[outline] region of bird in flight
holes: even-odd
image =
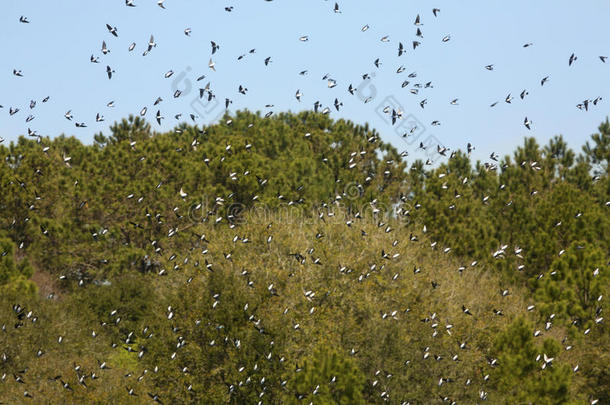
[[[118,34],[117,27],[113,27],[109,24],[106,24],[107,29],[113,36],[118,37]]]

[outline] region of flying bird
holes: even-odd
[[[153,47],[156,47],[157,45],[154,39],[154,37],[155,36],[151,35],[148,44],[147,53],[151,51]]]
[[[212,50],[212,54],[215,54],[218,49],[219,51],[220,46],[214,41],[210,41],[211,43]]]
[[[569,59],[569,66],[571,66],[577,59],[577,55],[576,57],[574,53],[572,53]]]
[[[113,36],[118,37],[117,27],[113,27],[109,24],[106,24],[106,26],[108,30]]]

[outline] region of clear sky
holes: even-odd
[[[610,43],[607,29],[610,19],[610,1],[602,0],[579,2],[564,0],[469,1],[339,0],[340,14],[333,11],[334,1],[316,0],[165,0],[165,10],[159,7],[156,0],[135,0],[136,7],[126,7],[124,0],[4,0],[0,19],[0,136],[8,142],[31,129],[43,135],[72,134],[89,144],[96,132],[107,132],[110,123],[149,107],[145,117],[159,130],[168,130],[178,123],[173,115],[183,113],[182,122],[193,112],[199,125],[211,123],[224,111],[224,97],[231,98],[230,111],[246,108],[263,112],[312,109],[315,100],[332,108],[331,116],[369,124],[380,132],[383,139],[419,158],[418,141],[439,142],[452,149],[465,148],[467,141],[476,146],[475,158],[486,159],[493,150],[501,155],[512,152],[525,136],[534,135],[542,144],[555,134],[563,134],[571,147],[578,150],[610,112],[610,57],[604,65],[598,56],[610,56]],[[387,105],[401,105],[404,118],[392,126],[381,110]],[[219,103],[199,102],[198,89],[209,83]],[[600,96],[604,99],[586,112],[576,108],[577,103]],[[212,57],[217,71],[208,68],[212,39],[221,47]],[[400,135],[415,122],[421,123],[407,143]],[[152,33],[157,44],[147,56],[142,56]],[[423,38],[416,37],[415,17],[419,13]],[[105,23],[118,27],[118,39],[108,32]],[[347,85],[361,86],[357,95],[349,95]],[[165,118],[159,128],[154,118],[158,109]],[[405,44],[406,54],[398,58],[398,42]],[[110,81],[105,73],[107,64],[116,72]],[[111,52],[104,56],[100,50],[104,39]],[[337,86],[330,89],[324,75],[336,80]],[[332,105],[336,97],[343,105],[338,113]],[[410,92],[416,83],[423,84],[416,96]],[[578,58],[570,68],[567,61],[573,52]],[[532,123],[530,131],[522,124],[526,115]],[[72,122],[63,117],[68,109],[74,115]],[[246,96],[237,92],[240,84],[248,89]],[[105,122],[95,122],[96,112],[104,116]],[[514,98],[510,105],[503,101],[510,92]],[[99,65],[89,62],[91,54],[99,58]],[[74,122],[86,122],[87,128],[76,128]],[[530,93],[522,101],[519,95],[525,88]],[[411,47],[413,39],[422,42],[416,50]],[[542,88],[539,81],[547,75],[550,79]],[[13,76],[13,69],[22,70],[23,77]],[[303,94],[300,102],[294,97],[297,89]],[[164,99],[158,106],[152,106],[158,96]],[[30,23],[19,23],[20,16],[26,16]],[[127,51],[132,42],[137,43],[134,52]],[[173,97],[176,88],[183,91],[177,99]],[[171,78],[163,78],[170,69],[175,72]],[[34,109],[29,108],[31,99],[38,101]],[[10,117],[9,108],[21,109]],[[422,99],[428,99],[424,109],[419,106]],[[268,67],[263,63],[266,57],[272,57]],[[185,28],[191,28],[191,36],[184,35]],[[363,83],[365,72],[373,77]],[[441,9],[434,18],[432,8]],[[307,34],[307,43],[298,39]],[[401,64],[406,71],[396,73]],[[30,113],[35,119],[25,123]],[[492,72],[484,67],[493,64]],[[379,58],[380,68],[373,64]],[[428,81],[433,87],[423,88]]]

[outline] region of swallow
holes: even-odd
[[[212,50],[212,54],[215,54],[218,49],[219,51],[220,46],[214,41],[210,41],[211,43]]]
[[[152,49],[152,48],[157,46],[156,41],[155,43],[154,37],[155,36],[151,35],[148,43],[148,47],[146,53],[150,52]]]
[[[572,53],[569,59],[569,66],[571,66],[577,59],[577,55],[576,57],[574,53]]]
[[[399,58],[401,56],[405,53],[404,47],[402,43],[403,42],[399,42],[398,53]]]
[[[113,36],[118,37],[118,32],[116,27],[114,27],[110,26],[112,25],[106,24],[106,26],[108,30]]]

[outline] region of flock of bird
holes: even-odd
[[[111,53],[117,39],[121,37],[121,28],[106,22],[104,35],[99,50],[91,54],[89,59],[92,64],[102,64],[104,73],[109,81],[121,72],[119,67],[113,67],[103,62],[105,56]],[[73,391],[79,387],[87,390],[87,381],[103,378],[104,370],[108,368],[106,361],[99,361],[99,369],[85,373],[78,365],[74,366],[76,380],[70,380],[61,376],[55,378],[66,391]],[[409,46],[414,52],[423,42],[423,21],[427,14],[417,14],[413,21],[415,38],[409,43],[397,42],[397,54],[400,58],[409,51]],[[417,97],[433,86],[431,81],[417,82],[417,73],[413,72],[402,82],[401,88],[409,87],[409,92]],[[11,375],[1,374],[0,378],[2,382],[12,379],[14,383],[24,386],[23,397],[27,399],[33,399],[32,390],[27,387],[25,371]],[[16,304],[13,308],[16,323],[22,325],[26,322],[38,323],[38,315]],[[333,108],[338,111],[343,105],[343,101],[336,97],[327,105],[318,100],[313,103],[313,110],[329,115]],[[489,253],[496,259],[501,259],[510,254],[521,258],[522,249],[517,246],[512,247],[504,243],[497,251]],[[212,72],[218,70],[214,59],[217,52],[222,52],[221,42],[217,40],[210,40],[208,69]],[[131,349],[130,343],[134,341],[134,333],[141,333],[145,337],[151,337],[153,332],[145,329],[139,332],[133,331],[126,336],[124,343],[132,350],[138,352],[139,359],[145,355],[145,349]],[[199,97],[208,100],[216,98],[218,94],[213,90],[211,80],[199,88]],[[602,97],[596,96],[578,103],[575,107],[588,111],[592,106],[596,106],[602,101]],[[77,119],[73,114],[71,109],[67,107],[64,119],[74,122],[75,127],[84,128],[88,126],[86,119]],[[393,125],[404,118],[404,112],[387,106],[384,111],[391,119]],[[319,258],[313,257],[313,249],[308,249],[305,254],[295,252],[294,257],[301,263],[305,263],[308,255],[313,264],[319,264]],[[144,46],[141,56],[146,57],[157,48],[154,35],[150,35],[148,41]],[[165,118],[159,106],[163,101],[163,96],[159,96],[153,103],[156,110],[154,118],[159,125]],[[542,369],[552,366],[553,358],[548,357],[546,353],[539,353],[536,359]],[[11,74],[20,80],[27,80],[27,69],[14,68]],[[542,329],[547,330],[551,328],[554,316],[550,316],[542,328],[531,332],[535,337],[542,335]],[[338,87],[338,80],[326,74],[322,79],[330,89]],[[121,315],[115,309],[104,322],[119,324]],[[565,60],[569,67],[579,62],[578,56],[574,52]],[[27,127],[28,136],[35,137],[39,143],[43,143],[43,138],[38,132]],[[493,170],[499,156],[493,152],[490,156],[492,163],[486,163],[487,168]],[[300,88],[289,95],[300,102],[305,97]],[[440,356],[427,347],[422,354],[423,359]],[[8,111],[10,117],[17,116],[23,108],[11,106]],[[262,331],[261,320],[252,314],[251,318],[254,327]],[[149,400],[162,404],[163,399],[155,393],[148,393]],[[429,14],[430,18],[441,18],[441,9],[433,8]],[[256,53],[256,49],[250,49],[245,53],[236,56],[237,61]],[[133,396],[138,395],[137,390],[134,386],[126,386],[126,395]],[[248,95],[248,89],[243,83],[237,86],[237,92],[242,95]],[[348,84],[346,96],[356,95],[357,86]],[[449,375],[438,380],[438,386],[454,382]],[[270,294],[278,294],[277,286],[273,282],[266,287]],[[424,321],[438,324],[438,315],[434,312]],[[532,129],[533,121],[526,116],[522,123],[528,130]],[[482,382],[479,395],[481,400],[486,400],[488,395]],[[369,271],[359,276],[358,281],[361,282],[377,269],[371,267]],[[25,16],[20,16],[18,24],[36,24]],[[510,93],[502,100],[510,105],[517,96]],[[474,316],[472,310],[462,304],[463,316]],[[384,63],[378,57],[372,62],[376,69],[381,69]],[[169,79],[175,74],[173,69],[160,73],[164,78]],[[528,89],[524,89],[517,95],[522,101],[530,94]],[[331,11],[338,14],[342,13],[342,9],[338,3],[334,3]],[[305,291],[305,298],[311,302],[316,293],[312,291]],[[389,255],[385,250],[380,253],[383,259],[393,260],[398,258]],[[171,321],[175,313],[170,305],[165,316]],[[224,96],[224,105],[227,109],[233,102],[230,96]],[[135,0],[125,0],[125,7],[138,7]],[[274,60],[270,55],[262,59],[265,66],[272,64]],[[448,149],[440,145],[435,148],[443,157]],[[484,71],[494,71],[494,63],[480,67]],[[207,78],[207,72],[196,76],[197,84]],[[29,110],[34,111],[38,104],[37,100],[30,100]],[[384,318],[396,318],[397,311],[382,314]],[[104,116],[100,111],[95,117],[95,122],[104,122]],[[250,242],[248,238],[236,235],[233,241]],[[216,199],[217,204],[222,204],[231,197],[222,196]],[[157,0],[157,6],[166,10],[166,0]],[[134,52],[137,45],[132,41],[127,48],[127,52]],[[32,123],[35,117],[31,112],[25,119],[26,124]],[[309,35],[303,35],[294,40],[305,42],[310,40]],[[402,74],[407,70],[403,64],[396,69],[396,74]],[[550,76],[544,76],[540,81],[541,87],[550,81]],[[498,294],[506,298],[511,292],[507,289],[502,289]],[[185,37],[191,37],[192,29],[188,27],[183,29]],[[390,400],[390,393],[384,391],[380,395],[383,400]],[[488,359],[490,367],[502,366],[497,364],[497,359]],[[362,80],[371,80],[371,72],[362,73]],[[428,99],[424,98],[419,101],[420,108],[425,109]],[[147,114],[149,107],[145,106],[138,113],[143,117]],[[390,42],[389,35],[383,35],[379,41],[385,43]],[[442,43],[451,42],[451,35],[447,35],[441,38]],[[380,228],[389,233],[393,230],[381,222]],[[170,97],[179,98],[183,94],[177,89]],[[183,199],[189,194],[181,188],[179,197]],[[41,358],[47,349],[41,348],[37,353],[37,357]],[[450,105],[459,105],[459,98],[449,100]],[[403,135],[407,137],[418,128],[412,127]],[[169,229],[168,238],[177,233],[178,229]],[[48,96],[40,100],[41,103],[49,103],[52,97]],[[211,270],[214,264],[205,260],[206,269]],[[494,309],[494,314],[498,316],[504,315],[501,309]],[[234,6],[226,6],[225,12],[230,13],[234,11]],[[361,27],[361,32],[366,32],[371,28],[368,24]],[[65,164],[70,165],[70,157],[63,154]],[[302,326],[298,323],[289,326],[297,331]],[[190,119],[195,122],[199,117],[189,112]],[[468,350],[465,342],[459,345],[459,350]],[[148,372],[156,372],[145,370],[137,381],[141,381]],[[606,63],[607,57],[599,55],[600,63]],[[307,75],[309,70],[299,70],[298,75]],[[105,105],[109,108],[114,108],[115,102],[111,101]],[[248,283],[252,283],[247,272],[243,276]],[[598,314],[596,324],[603,322],[603,317]],[[174,252],[168,261],[172,261],[179,255]],[[451,398],[443,397],[443,401],[455,403]],[[352,227],[353,219],[345,223],[347,227]],[[178,346],[172,356],[176,356],[182,346]],[[350,354],[357,355],[359,349],[354,348]],[[473,380],[462,382],[467,386],[473,384]],[[597,399],[590,399],[590,405],[597,404]],[[182,114],[178,114],[173,117],[177,120],[182,119]],[[431,125],[439,125],[441,120],[434,120]],[[7,333],[7,326],[2,324],[2,332]],[[534,43],[525,43],[523,48],[531,47]],[[495,101],[489,107],[495,107],[501,101]],[[268,244],[273,243],[271,234],[267,239]],[[531,305],[526,309],[533,312],[536,308]],[[97,338],[97,332],[91,331],[92,338]],[[60,345],[64,336],[58,336],[57,340]],[[468,153],[475,147],[468,143]],[[434,336],[438,335],[438,330],[434,326],[433,331]],[[416,242],[417,236],[411,235],[410,240]],[[219,298],[215,297],[214,308],[219,302]],[[570,350],[573,346],[565,345],[564,350]],[[573,371],[577,372],[580,366],[574,365]],[[372,99],[366,98],[361,102],[368,103]],[[49,147],[43,145],[44,151],[48,153]],[[201,240],[207,243],[206,236],[202,235]],[[229,391],[235,390],[236,386],[230,385]],[[217,218],[214,222],[219,223],[224,218]],[[535,169],[535,162],[527,162]],[[476,261],[471,263],[470,268],[477,265]],[[432,288],[439,287],[432,281]],[[436,242],[432,242],[432,248],[436,248]],[[446,247],[444,252],[448,253],[451,249]],[[415,268],[414,274],[419,273],[419,269]],[[162,275],[166,270],[161,270],[158,274]],[[590,334],[590,328],[583,333]],[[420,143],[420,148],[427,147]],[[596,298],[601,302],[602,296]],[[212,341],[210,345],[219,344]],[[323,204],[326,208],[332,205]],[[330,211],[325,215],[332,216]],[[466,270],[465,266],[458,271]],[[397,239],[392,246],[398,244]],[[319,387],[315,387],[314,395]],[[243,381],[235,384],[248,383]],[[392,250],[389,245],[387,251]],[[347,267],[340,270],[347,271]]]
[[[109,36],[108,40],[102,38],[100,50],[101,56],[92,53],[89,59],[92,64],[101,64],[103,57],[112,52],[109,46],[111,39],[119,39],[119,28],[109,23],[105,23],[106,31]],[[433,87],[432,81],[416,82],[417,73],[412,71],[402,83],[401,88],[410,87],[410,94],[419,95],[426,89]],[[313,109],[328,115],[333,109],[338,110],[345,104],[336,96],[328,105],[318,100],[313,101]],[[411,45],[414,52],[423,42],[423,19],[419,14],[414,18],[415,33]],[[591,106],[596,106],[603,100],[600,95],[580,101],[575,105],[579,109],[588,111]],[[206,85],[199,88],[199,97],[210,101],[218,97],[208,80]],[[218,41],[210,40],[211,49],[208,67],[211,71],[217,71],[213,55],[221,49]],[[404,111],[396,110],[387,105],[383,111],[391,116],[392,125],[403,118]],[[141,56],[146,56],[158,46],[151,34]],[[118,73],[115,68],[106,63],[104,71],[110,81]],[[327,73],[322,78],[331,89],[338,85],[337,80]],[[399,58],[407,54],[408,45],[398,41],[397,54]],[[568,66],[572,66],[580,59],[573,52],[567,59]],[[75,120],[74,125],[78,128],[88,128],[87,120]],[[12,72],[15,77],[27,78],[22,69],[14,68]],[[164,117],[159,107],[154,118],[160,126]],[[533,121],[526,116],[523,120],[523,124],[528,130],[532,129]],[[10,106],[9,113],[11,117],[19,113],[23,108]],[[405,138],[416,132],[419,128],[413,126],[402,134]],[[244,85],[238,84],[238,93],[245,96],[249,89]],[[358,88],[351,83],[347,87],[347,94],[354,95]],[[254,48],[236,57],[240,61],[248,55],[256,53]],[[523,89],[518,96],[522,101],[530,94],[529,89]],[[294,92],[294,97],[300,102],[304,96],[300,88]],[[224,95],[225,109],[234,102],[229,95]],[[370,72],[363,72],[362,77],[364,81],[371,80],[374,74]],[[373,65],[379,70],[382,65],[381,58],[374,58]],[[432,8],[432,18],[439,18],[441,10],[437,8]],[[95,118],[95,122],[101,122],[105,120],[102,112],[97,112]],[[137,42],[131,42],[126,50],[130,53],[135,51]],[[502,100],[510,105],[514,98],[511,92]],[[422,98],[418,103],[422,110],[428,103],[428,98]],[[27,16],[21,16],[18,21],[23,24],[31,24]],[[137,7],[136,2],[129,0],[125,0],[125,7]],[[402,74],[407,70],[403,64],[396,69],[396,74]],[[35,119],[35,114],[29,114],[25,119],[26,125]],[[263,59],[265,67],[272,63],[272,56],[268,56]],[[164,100],[160,95],[153,103],[153,107],[157,107]],[[550,79],[549,75],[540,79],[540,86],[544,86]],[[379,40],[384,43],[390,43],[390,35],[384,35]],[[68,109],[64,116],[69,120],[73,119],[72,109]],[[492,63],[481,67],[492,72],[496,66]],[[183,29],[185,36],[190,37],[193,29],[189,27]],[[302,42],[309,42],[309,35],[302,35],[297,39]],[[333,7],[334,13],[342,13],[339,4],[335,3]],[[175,70],[170,70],[162,74],[166,78],[171,78]],[[31,111],[36,107],[37,101],[32,99],[28,107]],[[177,90],[172,94],[173,98],[180,98],[183,91]],[[162,9],[166,9],[165,0],[161,0],[156,3]],[[451,41],[451,35],[446,35],[440,40],[444,43]],[[196,79],[197,83],[205,79],[207,74],[200,74]],[[141,109],[139,114],[144,117],[148,110],[147,106]],[[366,23],[360,30],[366,33],[371,27]],[[436,119],[431,122],[432,127],[442,124],[440,120]],[[37,131],[28,128],[28,135],[37,136]],[[599,55],[600,63],[606,63],[607,56]],[[458,105],[458,97],[448,101],[452,105]],[[189,114],[194,123],[199,117],[192,112]],[[234,6],[226,6],[225,11],[230,12],[234,11]],[[105,104],[110,108],[115,107],[115,102],[111,101]],[[308,69],[298,71],[300,75],[308,75]],[[183,113],[173,115],[176,120],[182,119]],[[533,42],[523,44],[524,48],[533,47]],[[501,101],[494,101],[489,107],[495,107]],[[367,104],[373,97],[368,97],[362,101]],[[50,97],[46,97],[42,102],[48,102]],[[274,107],[271,103],[264,107]]]

